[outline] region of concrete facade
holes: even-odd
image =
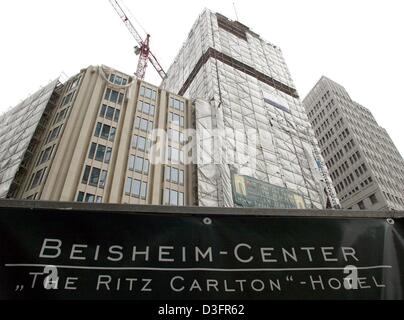
[[[380,127],[369,110],[352,100],[347,91],[341,85],[323,76],[303,101],[327,166],[341,202],[343,209],[362,210],[404,210],[404,161],[385,129]]]
[[[100,67],[90,66],[58,87],[58,98],[52,111],[47,115],[49,119],[42,134],[37,137],[37,143],[26,164],[26,168],[17,188],[8,194],[7,198],[58,201],[98,202],[107,203],[171,205],[181,206],[196,204],[193,194],[193,166],[184,164],[183,155],[180,151],[185,130],[193,126],[193,106],[191,101],[178,96],[105,66]],[[166,145],[155,143],[159,139],[151,134],[156,128],[172,132],[172,138],[167,140],[170,152],[166,152]],[[156,163],[150,159],[153,148],[162,149],[164,155],[169,157],[168,163]]]

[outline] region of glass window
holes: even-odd
[[[126,195],[130,195],[131,191],[132,179],[128,177],[125,184],[125,193]]]
[[[142,118],[140,122],[140,130],[145,131],[147,131],[148,127],[148,121]]]
[[[113,90],[111,90],[111,94],[109,100],[112,102],[116,103],[118,101],[118,97],[119,93],[117,91]]]
[[[101,108],[100,115],[101,117],[105,117],[105,115],[107,107],[104,103]]]
[[[366,208],[363,201],[360,201],[358,204],[358,205],[360,209],[361,210],[365,210]]]
[[[137,129],[139,129],[140,125],[140,122],[141,118],[140,117],[136,117],[134,127]]]
[[[120,114],[120,110],[116,109],[115,112],[114,116],[114,120],[115,122],[119,122]]]
[[[140,173],[143,172],[143,163],[144,159],[140,157],[136,157],[135,162],[135,171],[140,172]]]
[[[373,205],[378,203],[378,200],[375,194],[373,194],[370,196],[370,200]]]
[[[106,150],[105,158],[104,162],[107,164],[109,164],[111,159],[112,152],[112,148],[108,147]]]
[[[146,87],[142,86],[140,88],[140,96],[145,96],[145,88]]]
[[[131,195],[134,197],[140,197],[141,181],[137,180],[133,180],[132,183]]]
[[[116,134],[116,128],[112,127],[110,133],[109,141],[112,142],[114,142]]]
[[[138,137],[138,141],[137,148],[138,150],[145,151],[145,149],[146,139],[143,137]]]
[[[178,195],[178,205],[180,206],[184,206],[184,194],[181,192],[179,192]]]
[[[144,102],[143,105],[143,107],[142,112],[146,114],[149,114],[150,110],[150,104]]]
[[[99,187],[103,189],[105,187],[107,175],[107,171],[103,170],[100,176],[99,183]]]
[[[147,193],[147,184],[146,182],[142,182],[140,196],[142,199],[146,199]]]
[[[40,170],[35,173],[31,188],[34,188],[40,185],[42,181],[43,174],[45,170],[46,169],[42,169]]]
[[[101,134],[101,138],[108,140],[110,133],[111,127],[107,125],[104,124],[102,128]]]
[[[181,170],[179,172],[179,182],[182,186],[184,183],[184,172],[185,171]]]
[[[115,109],[109,106],[108,107],[106,111],[105,118],[109,120],[112,120],[114,116]]]
[[[98,145],[96,153],[95,160],[102,162],[104,161],[104,160],[105,155],[106,147],[102,145]]]
[[[90,166],[86,166],[83,177],[82,182],[82,183],[87,184],[88,184],[88,180],[90,175],[91,168]]]
[[[176,205],[174,206],[178,205],[178,192],[173,190],[170,190],[170,205]]]
[[[95,199],[95,195],[91,194],[86,194],[85,201],[85,202],[90,203],[94,203]]]
[[[85,192],[79,192],[77,198],[77,202],[83,202],[85,194],[83,193]]]
[[[92,143],[90,148],[89,155],[89,159],[94,159],[95,154],[97,146],[97,144],[96,143]]]
[[[102,197],[101,196],[97,196],[96,199],[96,203],[102,203]]]
[[[44,152],[41,159],[40,164],[42,164],[48,161],[51,157],[54,146],[47,148]]]
[[[171,168],[171,181],[174,183],[178,183],[179,181],[179,170],[175,168]]]
[[[98,122],[96,126],[95,134],[93,134],[97,137],[99,137],[101,132],[102,127],[102,123]]]
[[[155,114],[155,106],[154,105],[150,105],[150,109],[149,114],[152,116],[156,115]]]
[[[146,160],[144,160],[143,171],[145,175],[148,175],[149,173],[149,169],[150,163],[149,165],[149,160],[144,159]]]
[[[128,163],[129,170],[134,170],[135,162],[135,157],[134,155],[130,155],[129,160],[129,165]]]
[[[92,168],[89,184],[96,187],[98,186],[99,178],[100,178],[101,170],[97,168]]]

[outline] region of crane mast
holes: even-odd
[[[139,56],[139,60],[137,69],[136,74],[137,78],[144,80],[147,67],[149,61],[153,66],[163,80],[168,76],[154,55],[150,50],[150,37],[149,33],[144,41],[139,33],[129,19],[122,7],[117,0],[109,0],[109,1],[136,41],[138,45],[135,48],[135,53]]]

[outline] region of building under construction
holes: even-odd
[[[285,62],[280,48],[268,42],[244,25],[206,9],[198,18],[191,30],[184,44],[167,73],[168,77],[163,83],[164,88],[189,98],[202,98],[210,103],[202,109],[196,109],[197,131],[214,130],[222,133],[220,148],[201,147],[199,151],[211,157],[213,161],[198,166],[198,203],[203,206],[278,206],[282,203],[287,207],[318,208],[339,206],[339,202],[320,153],[305,111]],[[217,162],[217,149],[225,150],[224,154]],[[253,150],[248,142],[253,135],[256,139]],[[274,202],[267,203],[272,197]],[[240,135],[245,139],[238,139]]]

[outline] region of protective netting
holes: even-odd
[[[60,80],[56,79],[23,101],[11,110],[0,116],[0,198],[6,198],[15,176],[18,171],[27,152],[32,152],[28,148],[39,124],[43,114],[55,89]]]

